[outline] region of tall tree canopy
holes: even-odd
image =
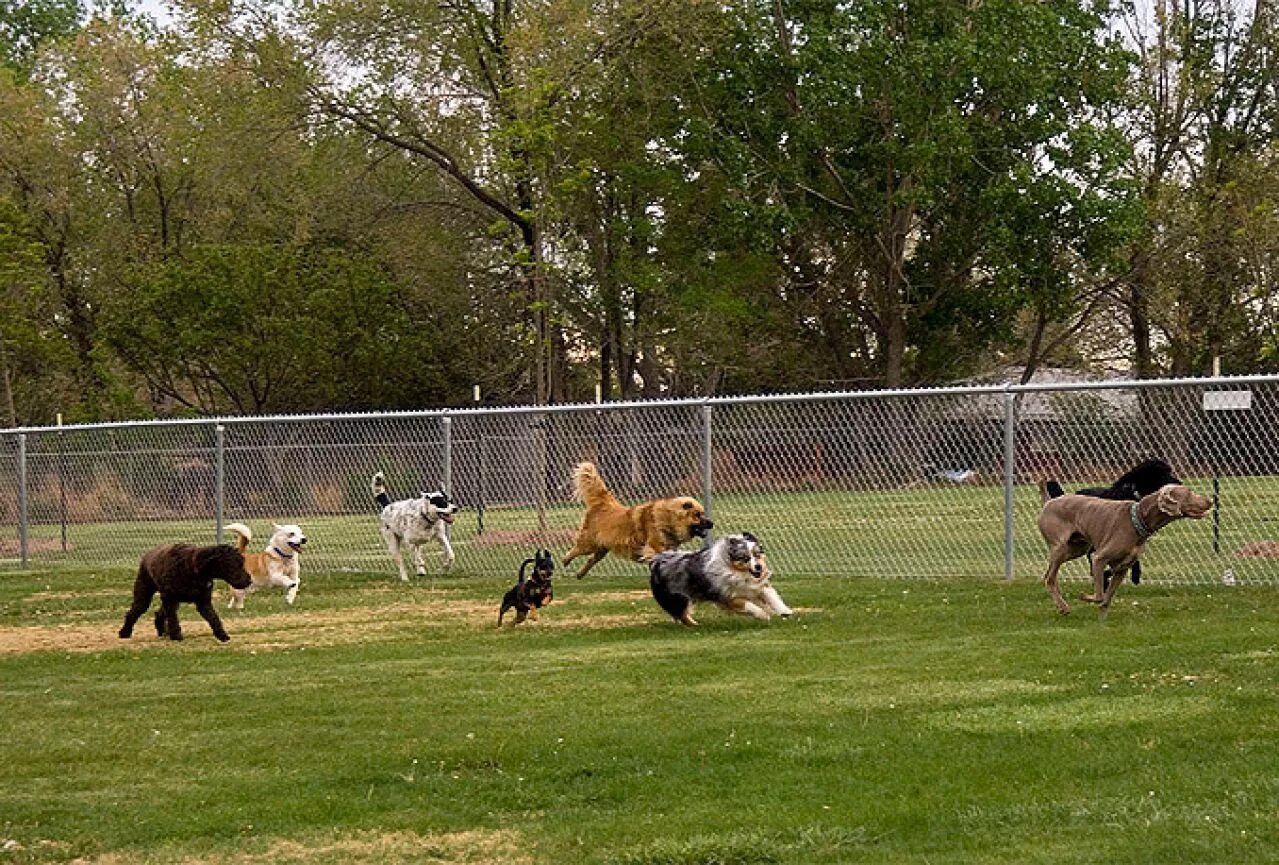
[[[941,383],[1012,364],[1123,368],[1143,376],[1200,372],[1217,355],[1234,371],[1273,368],[1276,363],[1277,23],[1268,3],[969,0],[445,0],[180,0],[173,20],[158,25],[125,4],[0,0],[0,391],[6,424],[153,414],[404,408],[467,402],[477,384],[486,401],[533,402],[786,390]]]

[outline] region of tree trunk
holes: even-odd
[[[0,396],[3,400],[3,406],[5,414],[5,425],[12,428],[18,426],[12,380],[12,375],[8,352],[3,339],[0,339]]]

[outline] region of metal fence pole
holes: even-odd
[[[713,498],[712,465],[713,456],[712,445],[713,426],[712,421],[713,407],[707,403],[702,405],[702,452],[701,456],[703,485],[703,503],[706,509],[707,516],[711,517],[713,510],[712,502]]]
[[[442,457],[443,489],[446,493],[452,490],[452,419],[445,413],[441,419],[441,428],[443,453]]]
[[[214,487],[215,535],[217,543],[222,544],[224,520],[225,488],[225,426],[218,423],[215,427],[215,468]]]
[[[28,567],[28,540],[29,524],[27,487],[26,442],[26,434],[18,434],[17,468],[19,540],[21,566],[24,570]]]
[[[1004,404],[1003,432],[1004,516],[1004,575],[1006,580],[1011,581],[1014,577],[1014,550],[1015,542],[1014,519],[1014,495],[1016,468],[1016,424],[1018,395],[1006,391],[1003,396]]]

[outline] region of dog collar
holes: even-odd
[[[1133,502],[1130,507],[1130,517],[1133,527],[1137,534],[1140,540],[1145,541],[1154,533],[1144,523],[1138,513],[1138,502]]]
[[[286,553],[278,548],[279,547],[272,546],[271,550],[283,558],[288,559],[293,557],[293,553]]]

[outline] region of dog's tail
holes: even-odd
[[[384,508],[392,502],[386,488],[383,472],[379,471],[373,475],[371,482],[371,486],[373,497],[379,508]]]
[[[589,462],[582,462],[577,465],[574,471],[575,498],[590,507],[620,503],[607,487],[594,464]]]
[[[1064,496],[1065,492],[1061,485],[1054,479],[1040,481],[1040,489],[1042,498],[1045,502],[1050,499]]]
[[[225,529],[237,535],[237,544],[238,550],[242,555],[253,537],[251,530],[245,525],[241,523],[230,523],[225,526]]]

